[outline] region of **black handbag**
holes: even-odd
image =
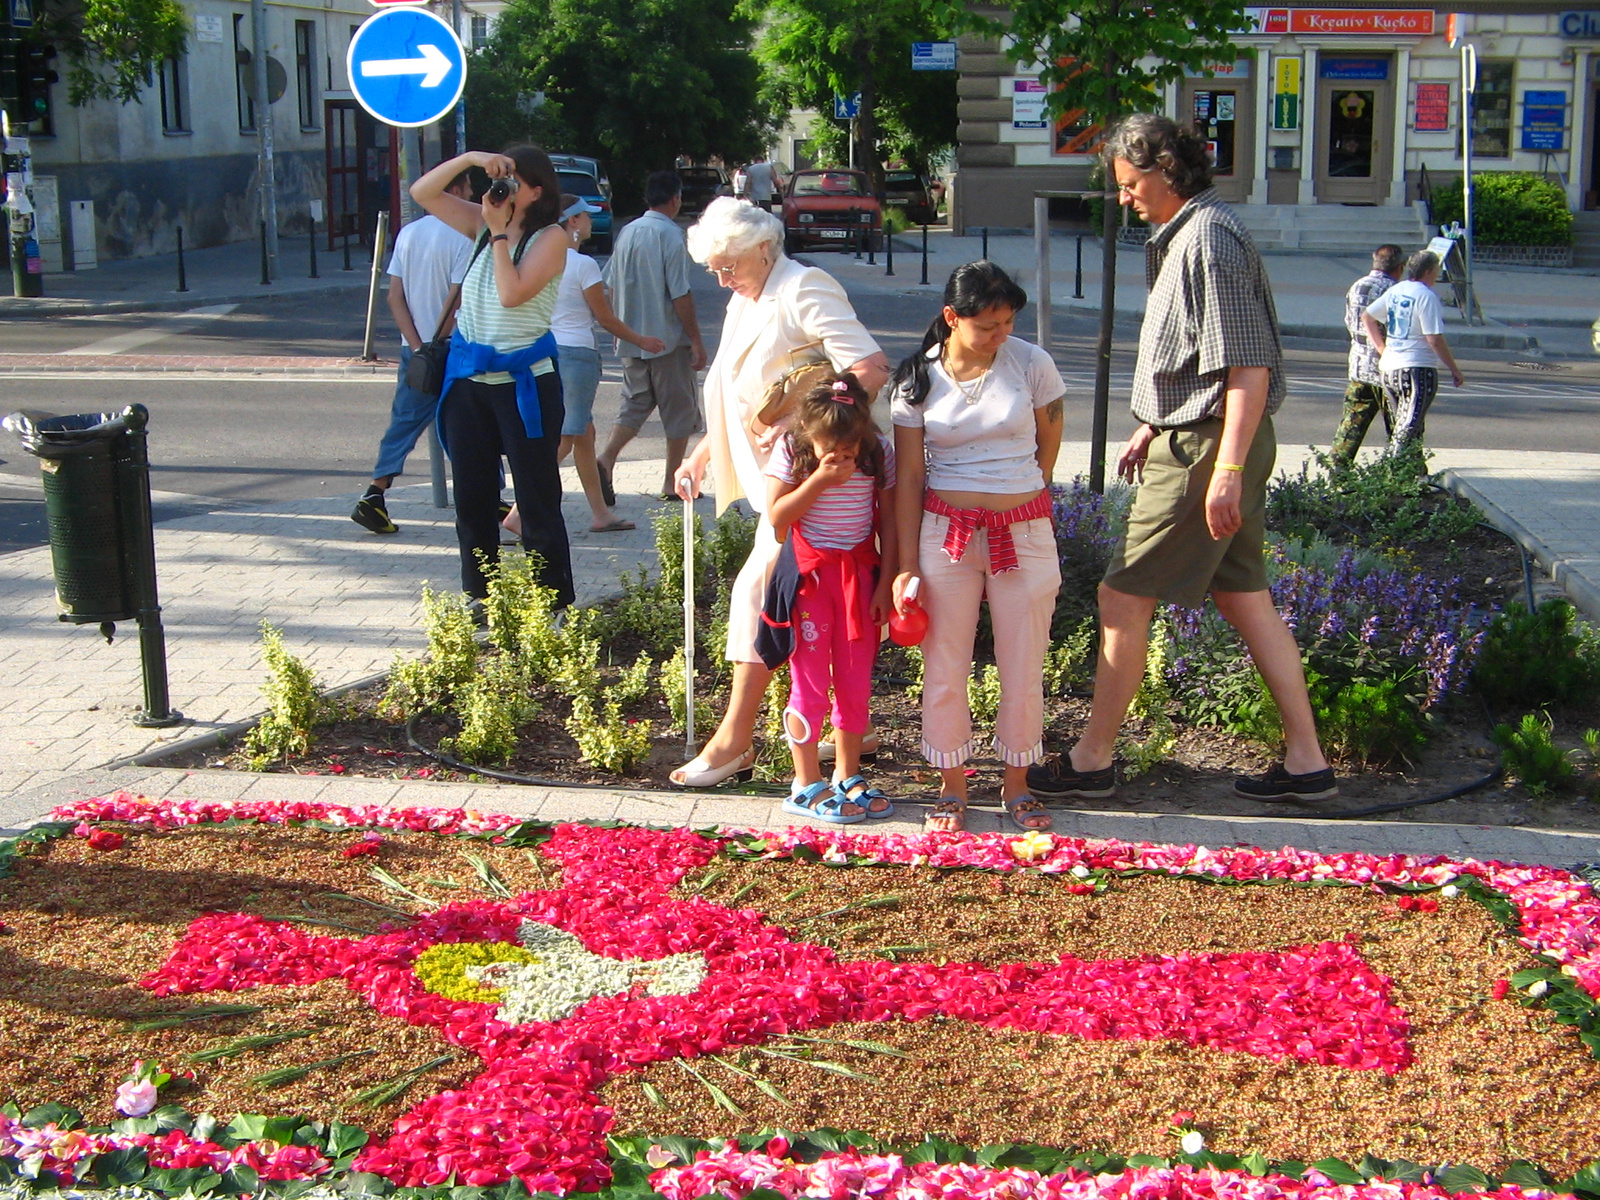
[[[440,395],[445,377],[451,338],[441,333],[458,307],[459,297],[458,291],[454,297],[455,303],[447,303],[441,316],[433,338],[414,351],[407,367],[406,382],[409,387],[425,395],[436,397]],[[467,271],[489,243],[486,235],[477,245]]]

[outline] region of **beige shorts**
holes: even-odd
[[[1242,526],[1235,534],[1219,540],[1212,538],[1205,522],[1205,501],[1222,432],[1221,418],[1160,432],[1150,444],[1142,481],[1136,493],[1124,537],[1111,562],[1103,583],[1121,593],[1192,607],[1200,606],[1208,592],[1256,592],[1268,588],[1264,559],[1266,491],[1277,455],[1272,420],[1264,415],[1244,464],[1241,504]]]
[[[616,424],[638,432],[654,410],[658,414],[667,439],[686,439],[704,431],[690,346],[681,346],[664,355],[652,358],[622,356],[623,378],[621,405]]]

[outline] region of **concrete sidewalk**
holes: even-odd
[[[271,506],[224,508],[163,523],[156,533],[172,702],[193,723],[173,730],[143,731],[130,723],[142,695],[137,647],[131,626],[109,647],[92,630],[57,623],[49,551],[43,548],[0,556],[0,665],[11,685],[0,701],[0,828],[16,829],[43,817],[54,803],[124,787],[157,795],[324,799],[346,803],[445,804],[554,816],[762,826],[787,823],[773,803],[734,796],[665,796],[622,789],[536,789],[205,772],[107,765],[249,719],[262,707],[259,626],[266,619],[282,630],[288,647],[311,663],[325,688],[376,677],[399,655],[422,649],[420,587],[455,588],[460,572],[450,512],[430,507],[426,484],[393,489],[390,505],[402,533],[382,539],[361,530],[347,518],[355,495]],[[1433,852],[1561,863],[1600,859],[1600,835],[1394,822],[1217,819],[1125,813],[1067,813],[1058,820],[1058,831],[1168,841],[1290,843],[1314,849]],[[1435,461],[1485,505],[1493,519],[1539,549],[1585,606],[1600,600],[1600,455],[1440,450]],[[631,534],[589,534],[587,513],[569,469],[565,484],[580,603],[591,603],[617,591],[620,572],[654,561],[651,514],[667,507],[650,496],[659,484],[660,461],[641,460],[618,465],[619,512],[640,525]],[[1064,445],[1059,476],[1067,479],[1087,468],[1087,443]],[[910,803],[901,819],[874,828],[910,829],[920,820],[921,806]],[[974,817],[973,829],[999,828],[997,812]],[[1298,470],[1300,453],[1284,447],[1281,468]]]
[[[134,311],[167,311],[230,303],[246,303],[264,298],[366,289],[370,281],[370,252],[352,245],[350,255],[351,271],[343,270],[343,253],[328,250],[325,235],[319,233],[316,247],[319,278],[310,278],[310,248],[308,236],[280,236],[277,278],[270,284],[262,284],[260,243],[253,241],[186,251],[183,257],[187,291],[178,292],[178,255],[172,254],[104,262],[92,270],[44,275],[42,298],[0,297],[0,318],[41,317]]]
[[[1600,280],[1593,273],[1478,266],[1475,284],[1488,325],[1468,327],[1454,308],[1446,306],[1447,336],[1453,348],[1520,351],[1542,347],[1572,356],[1592,353],[1588,329],[1600,311]],[[1342,306],[1348,285],[1371,269],[1369,257],[1298,253],[1263,255],[1285,336],[1346,341]],[[929,227],[928,284],[921,284],[921,231],[904,232],[894,238],[894,277],[887,276],[883,254],[872,267],[850,254],[807,254],[802,257],[837,275],[851,290],[860,287],[900,294],[938,296],[953,267],[983,257],[981,236],[956,237],[943,227]],[[1074,296],[1078,234],[1056,229],[1051,238],[1052,309],[1099,313],[1102,250],[1096,237],[1082,236],[1082,298]],[[1036,291],[1037,258],[1031,236],[995,235],[988,239],[988,256],[1015,276],[1032,296]],[[1146,294],[1143,247],[1122,246],[1117,254],[1117,313],[1142,317]],[[1130,323],[1124,332],[1130,336],[1136,327]],[[1031,331],[1032,315],[1023,317]]]

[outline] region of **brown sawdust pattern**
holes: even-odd
[[[875,1078],[856,1081],[747,1049],[725,1058],[777,1085],[789,1102],[781,1105],[710,1059],[694,1064],[748,1113],[738,1120],[714,1106],[703,1086],[673,1062],[615,1080],[602,1093],[622,1132],[713,1134],[829,1125],[915,1139],[928,1132],[968,1142],[1030,1141],[1134,1153],[1173,1153],[1169,1114],[1192,1109],[1214,1149],[1311,1160],[1330,1154],[1469,1162],[1492,1171],[1522,1157],[1564,1174],[1600,1154],[1600,1065],[1544,1014],[1487,998],[1494,981],[1527,964],[1526,954],[1472,901],[1441,899],[1438,914],[1401,912],[1390,899],[1354,888],[1220,887],[1151,877],[1118,881],[1102,896],[1070,895],[1055,877],[899,868],[836,869],[782,861],[712,865],[679,890],[760,910],[796,935],[833,945],[843,957],[875,956],[894,946],[929,946],[898,957],[991,963],[1284,947],[1357,934],[1368,963],[1393,979],[1393,997],[1411,1019],[1415,1063],[1397,1076],[1286,1063],[1166,1043],[1100,1042],[1000,1031],[944,1020],[837,1027],[816,1036],[867,1038],[900,1047],[911,1059],[828,1045],[817,1055]],[[533,851],[424,835],[386,835],[378,858],[346,860],[338,852],[360,835],[248,826],[160,833],[127,829],[124,849],[97,853],[80,839],[63,839],[21,859],[0,888],[0,1101],[74,1103],[94,1122],[110,1121],[113,1090],[139,1057],[173,1067],[186,1055],[240,1035],[311,1029],[314,1036],[196,1067],[194,1087],[162,1094],[194,1111],[305,1114],[380,1128],[421,1097],[472,1079],[481,1065],[465,1052],[425,1076],[405,1098],[377,1109],[356,1105],[354,1093],[451,1051],[435,1031],[377,1015],[340,982],[155,999],[135,982],[162,964],[189,922],[208,910],[316,918],[300,927],[319,935],[361,937],[403,917],[372,904],[413,912],[422,908],[368,876],[374,863],[440,903],[487,895],[463,853],[481,854],[514,892],[558,885],[558,870]],[[127,1018],[222,1002],[260,1004],[265,1011],[145,1034],[126,1031]],[[378,1052],[271,1091],[250,1086],[258,1073],[369,1048]],[[885,895],[894,903],[807,921],[855,902]],[[666,1111],[644,1098],[642,1079],[666,1097]]]
[[[1529,963],[1525,953],[1481,907],[1466,898],[1441,898],[1436,914],[1400,910],[1391,898],[1356,888],[1230,887],[1150,876],[1118,881],[1099,896],[1074,895],[1048,876],[880,868],[836,869],[781,860],[733,867],[698,893],[722,901],[754,881],[738,902],[856,958],[897,946],[932,945],[926,952],[898,952],[900,958],[978,962],[1051,961],[1063,953],[1094,960],[1191,951],[1237,952],[1300,945],[1357,934],[1365,961],[1392,980],[1392,999],[1409,1016],[1414,1062],[1396,1075],[1285,1062],[1173,1043],[1100,1041],[986,1029],[946,1019],[833,1027],[814,1036],[879,1041],[912,1055],[908,1060],[839,1046],[810,1047],[818,1057],[875,1077],[877,1082],[853,1080],[750,1050],[723,1058],[772,1082],[790,1103],[769,1099],[741,1076],[707,1059],[694,1065],[748,1114],[737,1120],[713,1103],[706,1088],[673,1062],[612,1081],[601,1093],[624,1133],[712,1135],[768,1128],[854,1127],[879,1136],[931,1133],[972,1145],[1019,1140],[1121,1153],[1174,1154],[1171,1114],[1193,1110],[1213,1150],[1309,1161],[1333,1155],[1357,1162],[1365,1152],[1427,1163],[1467,1162],[1493,1172],[1522,1157],[1563,1175],[1600,1155],[1600,1067],[1569,1029],[1510,1000],[1490,1000],[1493,983]],[[820,921],[804,920],[864,898],[899,896],[897,908],[860,909]],[[650,1082],[667,1101],[664,1111],[646,1097],[640,1082]],[[709,872],[684,881],[692,892]]]
[[[334,923],[297,926],[314,935],[361,937],[405,918],[339,896],[352,896],[411,912],[423,908],[370,879],[368,869],[377,862],[421,893],[443,901],[485,896],[462,851],[488,859],[514,892],[556,885],[557,868],[527,851],[422,835],[386,835],[379,857],[347,860],[339,852],[361,836],[302,829],[233,827],[160,833],[124,829],[126,845],[103,853],[72,837],[17,860],[14,873],[0,881],[0,1060],[0,1102],[13,1101],[23,1110],[48,1101],[72,1103],[92,1122],[110,1122],[115,1088],[140,1058],[194,1074],[194,1085],[167,1087],[161,1097],[196,1111],[308,1115],[378,1128],[425,1095],[465,1083],[483,1069],[476,1057],[447,1045],[437,1031],[380,1015],[336,979],[304,987],[269,986],[241,992],[155,997],[136,982],[162,965],[190,922],[207,911],[303,916]],[[128,1019],[214,1004],[262,1005],[258,1014],[211,1019],[157,1032],[128,1032]],[[183,1057],[241,1036],[304,1030],[314,1035],[206,1064],[184,1064]],[[400,1100],[375,1108],[355,1104],[354,1094],[449,1053],[454,1060],[431,1070]],[[251,1078],[278,1067],[298,1066],[369,1048],[377,1051],[270,1091],[251,1086]]]

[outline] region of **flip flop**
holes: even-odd
[[[783,800],[782,809],[787,814],[804,817],[831,824],[854,824],[865,820],[867,815],[865,811],[849,814],[843,812],[844,805],[851,802],[841,797],[830,782],[823,780],[811,785]]]
[[[616,494],[614,488],[612,469],[597,459],[596,463],[602,498],[607,507],[613,507],[616,502]]]
[[[962,832],[965,828],[964,821],[966,805],[965,801],[952,797],[942,797],[939,801],[928,809],[924,816],[924,827],[926,832]],[[946,828],[938,829],[931,828],[936,821],[949,823]]]
[[[1017,796],[1002,802],[1011,821],[1024,832],[1048,832],[1051,828],[1053,820],[1043,804],[1028,793],[1022,793]]]
[[[591,526],[589,533],[612,533],[636,530],[636,525],[631,521],[619,518],[599,527]]]

